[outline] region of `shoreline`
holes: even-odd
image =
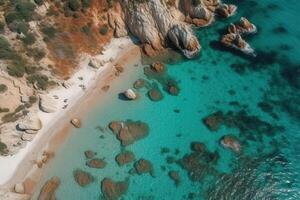
[[[137,61],[140,63],[141,59],[139,47],[134,44],[128,37],[115,39],[114,38],[106,45],[102,54],[95,56],[98,59],[106,64],[98,69],[88,66],[89,60],[88,56],[81,60],[78,71],[73,74],[69,80],[77,83],[66,89],[61,86],[50,91],[47,95],[57,95],[61,101],[59,105],[59,109],[54,113],[44,113],[38,110],[38,114],[43,124],[43,128],[37,134],[35,138],[16,154],[12,156],[4,157],[0,157],[0,165],[7,167],[3,167],[0,179],[0,188],[12,189],[16,183],[20,183],[24,182],[26,194],[31,194],[34,190],[35,185],[42,174],[43,168],[38,168],[34,161],[38,159],[43,152],[52,152],[63,143],[73,127],[70,122],[72,118],[76,117],[80,119],[84,117],[88,111],[95,103],[99,103],[99,96],[107,92],[102,88],[111,84],[111,82],[118,78],[117,71],[114,66],[118,65],[125,69],[125,70]],[[63,99],[71,99],[67,108],[63,110]],[[84,91],[80,85],[84,85],[86,89]],[[78,77],[83,77],[83,80],[79,81]]]

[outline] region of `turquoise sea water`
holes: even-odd
[[[143,73],[143,67],[136,69],[136,73],[130,75],[122,85],[114,83],[111,90],[111,94],[104,97],[105,106],[101,105],[95,107],[83,122],[83,128],[74,130],[47,167],[38,189],[52,176],[60,176],[61,184],[56,193],[57,199],[77,199],[81,200],[101,199],[100,181],[107,176],[118,182],[129,177],[129,189],[122,198],[127,200],[146,199],[172,200],[191,199],[231,200],[256,199],[300,199],[300,55],[300,28],[297,18],[300,7],[300,1],[294,0],[232,0],[226,1],[237,5],[239,9],[237,15],[227,20],[220,20],[210,27],[195,30],[203,48],[200,56],[192,60],[179,60],[167,64],[168,71],[166,77],[176,80],[180,89],[179,96],[169,96],[157,80],[148,78],[149,82],[158,84],[163,92],[163,101],[153,102],[148,99],[146,88],[139,90],[141,97],[136,101],[125,101],[118,98],[118,93],[130,88],[137,78],[147,78]],[[125,148],[134,153],[137,159],[142,158],[149,160],[153,164],[155,177],[148,175],[131,175],[127,172],[132,168],[132,163],[120,168],[115,161],[115,157],[122,149],[119,142],[106,126],[113,120],[140,120],[147,123],[150,128],[149,136]],[[218,42],[226,26],[231,22],[237,21],[243,15],[258,26],[258,34],[245,38],[257,52],[257,58],[248,57],[221,47]],[[191,153],[190,144],[194,141],[203,142],[211,153],[201,169],[203,176],[199,181],[191,181],[186,170],[172,160],[180,160],[185,155]],[[217,111],[228,112],[236,123],[234,127],[222,126],[217,132],[211,132],[203,123],[201,119]],[[242,152],[238,154],[222,147],[218,141],[225,134],[235,134],[242,144]],[[108,165],[103,169],[91,169],[84,165],[86,161],[83,151],[94,150],[99,158],[104,158]],[[72,171],[79,168],[90,172],[97,180],[83,189],[74,180]],[[167,174],[170,170],[178,171],[182,182],[177,187]],[[218,155],[217,162],[210,161],[210,155]],[[169,153],[161,154],[162,147],[170,149]],[[100,131],[98,127],[104,127],[104,131]]]

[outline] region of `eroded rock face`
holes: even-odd
[[[233,150],[235,152],[240,152],[241,148],[240,142],[238,140],[234,135],[226,135],[222,137],[220,141],[221,145],[226,148]]]
[[[55,191],[56,191],[60,184],[60,179],[57,177],[53,177],[45,183],[45,184],[42,188],[39,195],[38,200],[52,200],[56,199],[55,195]]]
[[[44,112],[48,113],[52,113],[57,111],[57,104],[55,100],[51,97],[47,95],[40,95],[39,98],[39,104],[40,110],[42,110]]]
[[[128,180],[116,182],[109,178],[106,178],[102,180],[101,185],[101,190],[103,195],[106,200],[117,200],[123,195],[127,192],[128,188]]]
[[[119,166],[122,166],[133,161],[135,158],[134,154],[132,152],[128,151],[124,151],[124,152],[119,153],[116,157],[115,159]]]
[[[143,2],[136,1],[130,0],[126,0],[122,2],[123,10],[125,14],[125,20],[129,30],[135,36],[145,45],[144,49],[146,53],[153,54],[153,51],[158,51],[169,45],[165,41],[168,39],[180,50],[188,57],[192,57],[196,55],[200,50],[200,45],[197,39],[194,35],[191,29],[183,23],[177,20],[167,7],[164,1],[156,0],[151,0]]]
[[[134,143],[135,141],[143,138],[147,136],[149,131],[149,128],[147,124],[143,122],[139,121],[134,121],[128,120],[126,121],[114,121],[109,124],[109,128],[113,131],[113,133],[117,135],[117,137],[120,141],[123,146],[127,146]]]
[[[118,38],[121,37],[127,36],[128,34],[125,23],[123,18],[125,17],[121,14],[121,8],[119,4],[117,3],[114,9],[109,10],[108,15],[108,22],[110,26],[114,31],[114,36]]]
[[[92,159],[86,162],[86,165],[91,168],[103,169],[106,165],[106,162],[102,159],[94,158],[96,159]]]
[[[74,177],[76,182],[82,187],[84,187],[88,185],[94,181],[94,179],[92,175],[87,172],[86,172],[82,170],[78,169],[74,171],[73,174]]]
[[[154,176],[153,166],[152,165],[150,161],[143,159],[142,159],[138,160],[138,161],[134,163],[134,168],[136,172],[136,173],[140,175],[141,174],[148,173],[152,176]]]
[[[222,3],[224,4],[218,4],[220,5],[216,8],[216,12],[220,17],[224,18],[227,18],[234,15],[236,13],[237,7],[235,5],[231,4],[226,4]]]

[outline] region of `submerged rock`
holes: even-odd
[[[190,145],[192,151],[193,151],[197,152],[202,153],[207,151],[206,146],[204,143],[198,142],[192,142]]]
[[[179,90],[177,84],[173,81],[168,81],[167,83],[167,87],[168,93],[174,96],[177,96],[179,94]]]
[[[168,174],[170,178],[174,181],[174,182],[177,187],[180,183],[181,182],[179,174],[177,171],[170,171]]]
[[[88,150],[84,152],[86,158],[89,159],[93,158],[95,156],[95,152],[91,151],[92,150]]]
[[[226,135],[221,138],[220,143],[221,143],[223,147],[233,150],[235,152],[240,152],[241,148],[240,142],[238,140],[234,135]]]
[[[149,90],[148,93],[149,98],[153,101],[159,101],[163,99],[163,95],[159,89],[157,88],[153,88]]]
[[[124,93],[124,95],[127,99],[131,100],[135,100],[137,98],[137,94],[131,89],[127,89]]]
[[[119,153],[116,157],[115,159],[119,166],[122,166],[133,161],[135,158],[134,154],[132,152],[128,151],[124,151],[124,152]]]
[[[109,178],[104,178],[101,183],[101,190],[103,195],[106,200],[117,200],[123,195],[127,192],[128,188],[128,180],[123,181],[115,182]]]
[[[81,128],[81,123],[80,119],[76,118],[74,118],[71,120],[71,124],[76,128]]]
[[[146,85],[146,80],[143,79],[139,79],[134,82],[133,86],[135,89],[139,89],[145,87]]]
[[[45,183],[45,184],[42,188],[39,195],[38,200],[52,200],[56,199],[55,194],[55,193],[58,188],[60,184],[60,179],[58,177],[54,177]]]
[[[86,162],[86,165],[91,168],[103,169],[106,165],[106,162],[102,159],[94,158],[96,159],[92,159]]]
[[[93,182],[94,180],[93,176],[87,172],[86,172],[82,170],[78,169],[74,171],[73,174],[75,181],[82,187],[84,187]]]
[[[150,161],[143,159],[141,159],[137,161],[134,164],[134,168],[137,174],[142,175],[140,174],[148,173],[152,176],[154,176],[153,166],[152,165]]]
[[[221,111],[217,111],[219,112],[216,112],[208,116],[203,119],[203,123],[206,125],[209,130],[213,131],[217,131],[223,122],[223,113]]]
[[[162,63],[158,62],[155,62],[151,64],[151,69],[157,73],[163,73],[165,71],[165,67]]]
[[[113,133],[117,135],[117,137],[120,141],[123,146],[126,146],[132,144],[137,140],[141,139],[147,136],[149,131],[149,128],[147,124],[143,122],[127,120],[128,121],[119,121],[121,122],[114,121],[109,124],[109,128],[113,131]]]

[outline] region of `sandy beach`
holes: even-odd
[[[58,110],[53,113],[47,113],[37,110],[39,118],[41,119],[43,126],[41,130],[37,133],[36,137],[15,155],[0,158],[0,187],[10,189],[17,183],[25,182],[26,193],[31,193],[34,188],[34,183],[38,180],[38,176],[42,174],[42,169],[38,168],[35,162],[45,151],[54,151],[58,145],[62,143],[67,136],[68,131],[73,128],[69,121],[73,118],[82,118],[86,110],[95,103],[95,97],[109,91],[108,87],[110,83],[118,77],[119,73],[115,66],[121,66],[126,72],[126,67],[134,66],[132,65],[140,62],[140,51],[138,46],[134,45],[130,39],[126,38],[113,39],[109,44],[105,46],[104,51],[99,55],[94,57],[105,64],[98,69],[92,68],[89,64],[91,57],[83,55],[77,71],[67,80],[68,84],[67,88],[60,86],[47,92],[47,95],[54,97],[57,104]]]

